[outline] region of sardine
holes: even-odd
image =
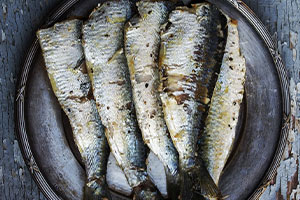
[[[172,199],[178,199],[178,184],[179,179],[178,174],[178,154],[172,142],[163,116],[162,105],[158,91],[159,85],[159,79],[158,60],[160,44],[160,31],[161,25],[167,22],[169,12],[176,4],[166,1],[154,1],[148,0],[138,2],[137,4],[139,15],[134,16],[125,26],[125,52],[129,68],[131,83],[132,84],[133,96],[139,126],[142,132],[143,140],[164,165],[167,179],[167,186],[168,196]]]
[[[244,92],[244,88],[246,68],[245,58],[243,56],[240,51],[239,44],[239,40],[238,25],[236,20],[230,19],[228,17],[228,37],[223,61],[218,79],[213,94],[212,100],[207,119],[205,123],[206,127],[204,133],[200,139],[200,143],[201,155],[211,175],[217,184],[218,184],[221,173],[229,156],[234,141],[239,114],[240,106],[242,102]]]
[[[87,176],[87,182],[85,186],[85,199],[105,199],[110,198],[106,182],[106,172],[109,150],[103,127],[99,115],[97,111],[96,104],[91,94],[91,88],[90,81],[84,63],[84,56],[80,38],[81,34],[82,21],[76,20],[65,21],[57,24],[50,28],[39,30],[37,34],[43,54],[49,78],[54,92],[61,106],[68,117],[73,131],[74,139],[84,162]]]
[[[130,78],[129,72],[125,55],[123,50],[124,46],[123,32],[125,23],[132,16],[131,4],[129,0],[123,0],[119,1],[109,1],[104,3],[95,9],[91,14],[88,20],[84,25],[83,30],[83,40],[84,50],[87,62],[88,72],[92,82],[93,91],[100,117],[105,127],[105,134],[112,152],[118,164],[123,171],[129,184],[134,189],[134,199],[161,199],[161,196],[154,184],[151,182],[146,169],[146,158],[147,154],[145,145],[143,142],[136,118],[132,97]]]
[[[183,7],[179,7],[170,14],[169,23],[165,25],[165,29],[161,36],[161,43],[159,67],[161,76],[162,88],[161,98],[163,105],[164,117],[172,139],[175,146],[179,154],[179,161],[181,184],[181,199],[201,199],[196,195],[199,194],[208,197],[218,197],[221,195],[215,183],[197,154],[197,146],[200,132],[210,100],[209,90],[213,90],[216,79],[214,74],[217,73],[220,67],[220,62],[218,59],[222,60],[222,56],[218,56],[224,50],[224,28],[222,25],[222,15],[216,7],[208,3],[193,4],[191,8]]]

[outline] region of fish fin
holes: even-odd
[[[153,183],[149,180],[148,180],[137,186],[133,188],[134,194],[133,200],[143,200],[147,199],[156,200],[163,200],[163,198],[160,193],[159,191]]]
[[[167,168],[165,168],[166,178],[167,184],[167,188],[168,198],[172,200],[178,200],[180,193],[179,179],[177,171],[175,174],[170,172],[171,171]]]
[[[184,200],[201,199],[198,195],[202,196],[202,199],[205,199],[205,197],[210,198],[216,198],[218,199],[222,198],[221,192],[217,186],[207,170],[202,163],[193,168],[185,172],[181,172],[181,199]]]
[[[180,179],[181,177],[180,192],[180,200],[206,200],[206,198],[199,193],[193,191],[193,182],[194,176],[192,173],[186,172],[181,172]]]
[[[89,182],[85,185],[84,192],[84,200],[110,200],[112,199],[110,193],[106,184],[98,183],[100,181],[94,180],[93,180]]]

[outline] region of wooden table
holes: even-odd
[[[17,140],[16,141],[14,122],[14,104],[15,90],[17,78],[21,68],[25,53],[33,40],[35,32],[49,12],[59,4],[60,0],[24,0],[20,1],[10,0],[1,0],[0,5],[0,93],[0,200],[44,200],[45,198],[39,190],[31,177],[20,152]],[[299,175],[300,135],[300,33],[298,34],[300,30],[300,0],[244,0],[249,6],[257,14],[267,27],[273,36],[278,42],[278,48],[287,67],[291,81],[290,82],[290,87],[292,103],[292,116],[290,133],[284,157],[279,168],[276,176],[261,198],[262,200],[287,199],[300,200],[300,194]]]

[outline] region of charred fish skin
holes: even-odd
[[[168,195],[173,199],[177,199],[179,194],[176,193],[179,187],[178,166],[178,154],[169,135],[167,127],[164,120],[161,100],[158,90],[160,81],[159,77],[158,60],[160,44],[160,31],[161,25],[167,22],[169,12],[175,7],[175,4],[167,1],[141,1],[137,3],[139,14],[133,17],[125,26],[125,53],[129,69],[134,101],[138,123],[141,130],[144,141],[148,146],[158,157],[165,167],[167,178],[167,183]]]
[[[222,50],[220,40],[223,37],[221,32],[221,19],[218,19],[221,15],[216,7],[208,3],[193,4],[191,8],[183,7],[179,7],[172,11],[169,17],[169,23],[165,25],[165,29],[161,35],[161,43],[159,67],[161,76],[162,88],[161,98],[163,105],[164,117],[172,139],[175,146],[179,154],[179,161],[181,181],[181,199],[198,199],[196,193],[200,193],[205,196],[212,197],[219,197],[220,193],[216,185],[210,176],[204,165],[197,155],[197,145],[201,128],[202,121],[204,121],[205,114],[209,101],[209,89],[213,84],[213,77],[218,68],[218,60],[213,59]]]
[[[104,126],[105,126],[105,133],[111,150],[118,164],[124,172],[129,184],[134,190],[136,199],[161,199],[160,194],[153,184],[149,179],[146,169],[146,147],[143,142],[136,118],[132,98],[130,79],[126,58],[123,50],[124,46],[124,36],[123,34],[125,22],[132,16],[131,4],[129,0],[124,0],[120,1],[112,1],[106,2],[101,5],[92,12],[88,20],[83,27],[83,43],[87,64],[88,72],[91,79],[94,94],[97,104],[97,108]]]
[[[228,18],[228,37],[223,61],[218,79],[213,95],[211,105],[206,122],[206,126],[205,131],[200,140],[201,155],[211,175],[217,184],[218,183],[223,169],[230,154],[236,133],[236,129],[240,107],[243,99],[245,78],[246,74],[246,61],[240,51],[239,44],[238,22],[235,20]]]
[[[76,19],[74,20],[66,21],[56,24],[51,28],[39,30],[37,34],[43,54],[49,78],[54,92],[61,106],[68,117],[73,131],[73,137],[84,162],[87,176],[87,182],[85,186],[85,199],[104,199],[110,198],[106,183],[106,167],[108,158],[109,150],[103,127],[97,110],[95,101],[90,96],[90,85],[89,78],[85,71],[83,50],[80,39],[82,22]]]

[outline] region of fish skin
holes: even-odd
[[[169,23],[165,25],[165,29],[161,35],[161,44],[159,65],[161,77],[161,85],[162,89],[161,98],[163,105],[164,117],[174,144],[179,154],[179,160],[181,183],[181,199],[200,199],[199,194],[208,197],[219,197],[220,193],[216,185],[210,176],[202,161],[197,154],[198,151],[197,146],[200,132],[210,100],[210,96],[209,92],[216,81],[215,74],[220,66],[218,59],[222,60],[218,54],[222,53],[222,48],[224,37],[221,20],[221,14],[216,7],[208,3],[201,3],[197,4],[193,4],[191,8],[185,7],[178,7],[169,15]]]
[[[160,44],[160,31],[161,25],[167,22],[169,12],[175,7],[175,4],[167,1],[149,1],[141,1],[137,3],[139,14],[130,19],[130,20],[125,27],[125,52],[129,69],[134,101],[138,123],[142,133],[143,140],[164,165],[167,178],[167,187],[169,199],[178,199],[179,177],[178,170],[178,154],[171,139],[165,122],[158,87],[159,89],[159,77],[158,60]]]
[[[90,95],[90,91],[91,87],[89,78],[85,71],[83,50],[80,39],[82,22],[76,19],[74,20],[66,21],[56,24],[51,28],[39,30],[37,34],[43,54],[49,78],[54,92],[61,106],[68,117],[73,131],[73,137],[84,162],[87,176],[87,180],[84,194],[86,199],[109,199],[110,195],[107,189],[106,178],[106,170],[109,150],[103,127],[97,110],[95,102]]]
[[[112,152],[118,164],[124,172],[129,185],[134,189],[134,199],[161,199],[161,195],[149,178],[146,169],[146,163],[147,149],[143,142],[136,118],[134,106],[132,100],[132,96],[129,73],[126,58],[123,50],[124,44],[123,32],[125,23],[132,16],[131,4],[129,0],[123,0],[121,1],[110,1],[104,3],[93,11],[88,20],[83,27],[83,40],[84,50],[87,62],[88,72],[92,82],[93,92],[101,119],[105,128],[105,134]]]
[[[215,181],[218,184],[222,171],[230,154],[236,133],[236,128],[239,115],[240,105],[243,99],[245,78],[246,74],[246,61],[240,51],[239,44],[238,24],[236,20],[228,18],[228,37],[223,61],[218,79],[215,87],[209,112],[205,123],[206,127],[204,133],[200,139],[201,155],[206,165],[208,170]]]

